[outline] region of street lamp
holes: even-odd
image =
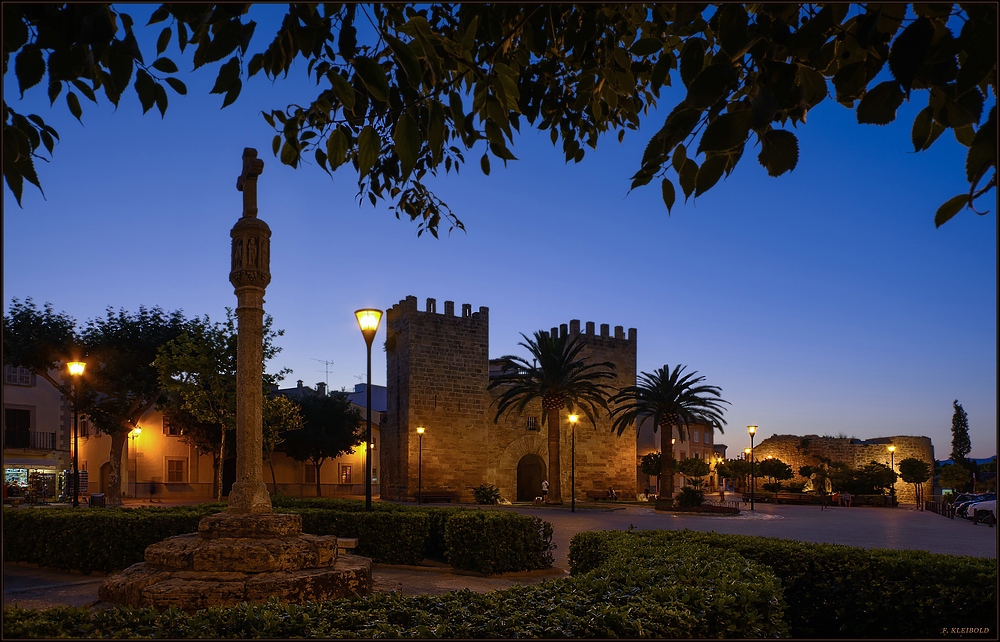
[[[131,446],[132,450],[134,464],[133,487],[133,497],[137,499],[137,451],[135,446],[136,438],[140,435],[142,431],[141,427],[136,426],[128,435],[132,442]]]
[[[366,389],[367,407],[367,423],[366,444],[370,444],[372,439],[371,416],[371,347],[381,319],[382,311],[377,309],[360,309],[355,312],[358,323],[366,342],[367,348],[367,385]],[[365,479],[366,491],[366,510],[372,510],[371,458],[366,456],[366,475]]]
[[[418,502],[418,507],[421,502],[422,476],[422,439],[425,428],[421,426],[416,428],[418,436],[418,492],[417,496]]]
[[[755,485],[754,472],[753,440],[757,429],[757,425],[748,425],[747,429],[750,436],[750,440],[751,444],[750,449],[751,473],[751,511],[755,511],[754,500]]]
[[[74,361],[67,364],[69,373],[73,378],[74,383],[73,406],[74,417],[73,434],[73,501],[72,505],[75,509],[79,507],[79,473],[78,450],[78,416],[79,394],[79,378],[83,375],[86,364],[81,361]]]
[[[571,512],[575,512],[575,427],[579,417],[575,414],[571,414],[568,418],[572,428],[571,453]]]

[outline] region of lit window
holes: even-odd
[[[698,442],[700,437],[700,434],[698,430],[694,430],[696,431],[693,431],[693,442]]]
[[[304,470],[304,479],[306,483],[314,484],[316,481],[316,469],[314,465],[308,462]]]
[[[88,418],[84,416],[79,416],[78,432],[80,437],[89,437],[89,423]]]
[[[340,484],[352,484],[352,465],[341,465],[340,474]]]

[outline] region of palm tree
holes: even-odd
[[[720,397],[721,388],[700,383],[705,380],[695,372],[684,374],[685,366],[678,365],[671,372],[667,364],[651,373],[642,372],[637,385],[624,388],[610,400],[616,406],[611,413],[613,421],[612,428],[620,435],[642,415],[652,416],[654,433],[659,428],[661,448],[660,488],[666,490],[666,501],[673,501],[673,457],[672,438],[673,428],[677,428],[678,438],[684,442],[686,430],[691,423],[708,425],[722,432],[725,422],[722,418],[722,404],[730,403]]]
[[[522,333],[525,342],[518,343],[531,354],[532,362],[516,356],[505,356],[501,358],[505,363],[504,373],[490,383],[488,389],[504,388],[502,394],[493,402],[498,408],[494,422],[507,412],[522,413],[531,401],[540,399],[542,404],[542,425],[548,424],[548,477],[550,484],[548,503],[562,503],[560,477],[560,410],[566,406],[572,412],[577,407],[595,426],[599,407],[608,410],[607,399],[615,388],[600,381],[615,378],[615,365],[609,362],[587,364],[578,356],[584,346],[580,336],[553,336],[543,331],[536,331],[532,340]]]

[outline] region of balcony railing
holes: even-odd
[[[17,431],[6,430],[4,433],[4,448],[17,448],[41,450],[55,450],[56,446],[56,433],[52,432],[39,432]]]

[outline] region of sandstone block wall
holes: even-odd
[[[495,424],[497,391],[487,391],[489,380],[488,308],[482,307],[474,314],[468,304],[462,306],[462,314],[455,317],[453,304],[446,301],[443,315],[436,311],[436,301],[429,299],[423,311],[417,309],[417,298],[410,296],[387,311],[387,365],[388,409],[381,447],[382,498],[415,500],[417,492],[418,439],[415,427],[423,425],[422,489],[457,491],[463,501],[472,501],[472,488],[484,483],[495,484],[506,499],[517,499],[517,465],[525,455],[539,455],[548,470],[547,427],[541,425],[542,413],[539,401],[530,405],[522,415],[505,415]],[[606,489],[610,484],[627,493],[635,487],[635,430],[628,430],[620,437],[612,433],[607,417],[599,417],[596,428],[582,416],[576,430],[576,486],[578,499],[583,499],[587,490]],[[614,362],[618,369],[617,379],[611,382],[616,388],[636,383],[636,330],[630,329],[627,337],[619,325],[612,336],[606,324],[597,334],[591,321],[581,333],[579,320],[551,330],[560,334],[583,335],[586,345],[582,354],[589,359]],[[563,500],[570,500],[572,433],[566,417],[562,417],[561,458]]]
[[[873,461],[888,465],[892,462],[898,474],[899,462],[907,458],[912,457],[926,461],[933,469],[934,457],[933,446],[929,438],[920,436],[901,436],[881,437],[864,440],[816,436],[774,435],[754,446],[754,455],[757,461],[772,456],[791,466],[795,475],[792,481],[802,482],[807,480],[798,474],[799,467],[806,465],[814,465],[818,462],[812,455],[818,455],[847,464],[853,468],[862,466]],[[904,504],[916,502],[914,485],[903,482],[900,478],[896,485],[897,499]],[[929,480],[922,485],[925,498],[932,497],[933,480]],[[897,448],[891,458],[887,447],[891,444]],[[809,445],[804,450],[800,448],[803,440],[809,440]]]
[[[428,490],[450,490],[458,492],[463,501],[472,501],[472,488],[484,482],[488,459],[485,398],[483,394],[488,381],[488,308],[482,307],[474,314],[468,304],[463,305],[460,317],[455,315],[453,302],[446,300],[443,313],[437,313],[435,299],[428,299],[425,311],[418,311],[416,297],[410,296],[387,311],[387,419],[380,456],[383,473],[382,497],[389,499],[415,499],[417,493],[419,442],[416,427],[424,426],[422,461],[422,488]]]

